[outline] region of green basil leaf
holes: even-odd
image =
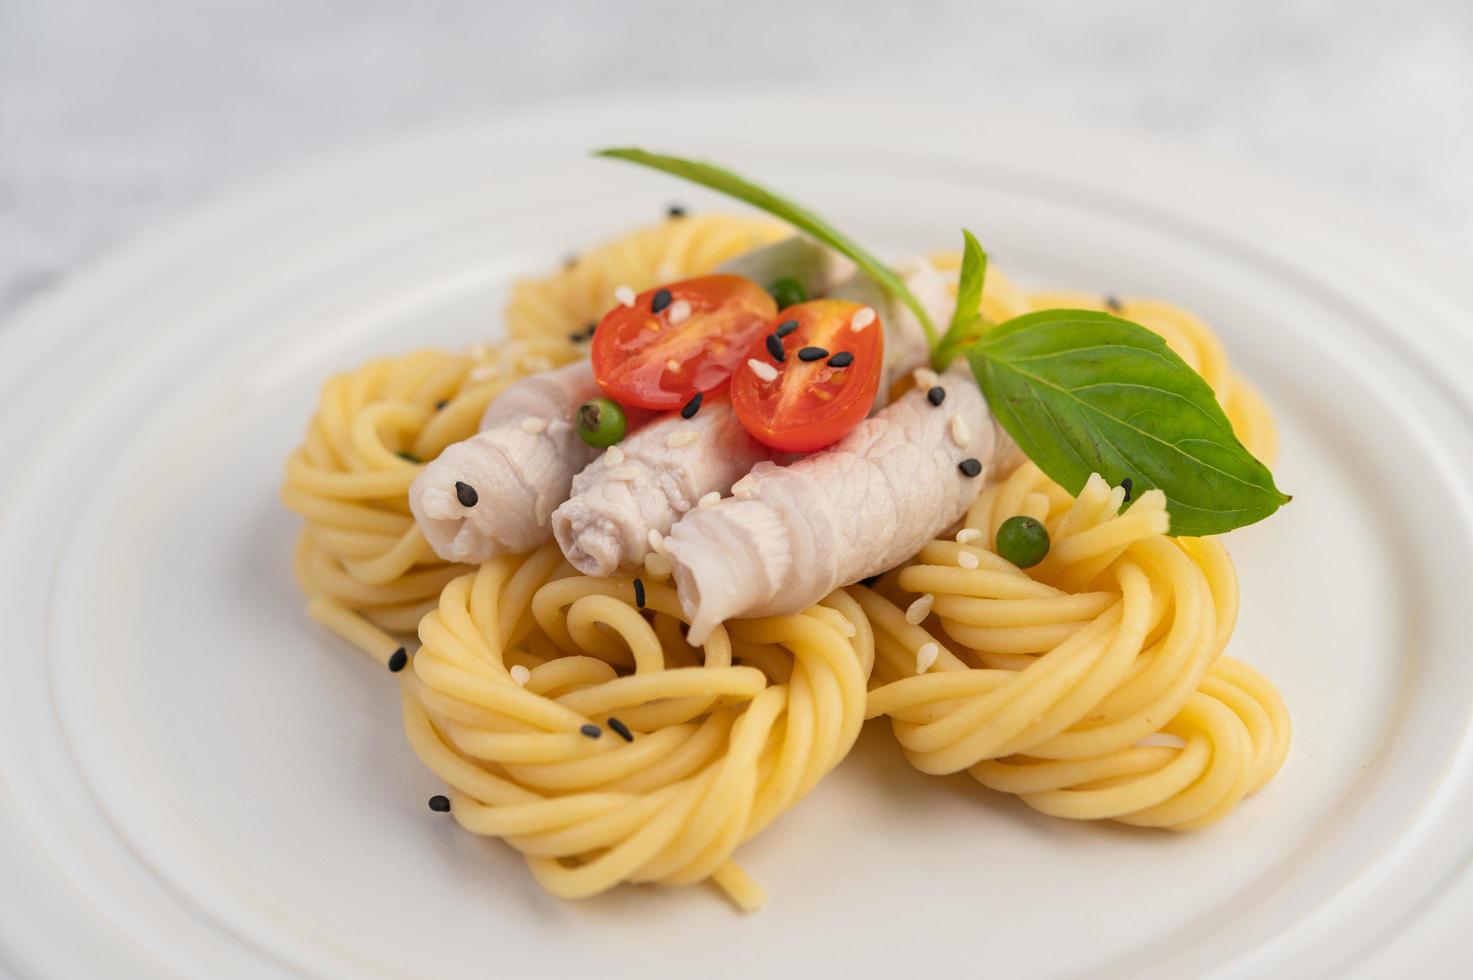
[[[967,349],[972,368],[995,416],[1028,457],[1071,494],[1077,494],[1094,471],[1114,485],[1131,477],[1136,494],[1159,487],[1168,499],[1172,534],[1191,536],[1219,534],[1267,517],[1290,499],[1276,488],[1271,472],[1240,443],[1210,387],[1152,331],[1106,313],[1080,310],[1049,310],[1021,316],[996,327]]]
[[[609,148],[596,151],[596,155],[636,163],[674,175],[745,202],[783,220],[852,260],[860,269],[883,287],[887,293],[904,304],[913,312],[926,334],[930,346],[935,347],[937,339],[936,330],[923,306],[891,269],[814,213],[714,164],[654,153],[636,148]]]
[[[987,268],[987,255],[971,231],[963,229],[964,244],[955,309],[948,329],[933,354],[933,365],[938,371],[945,370],[957,351],[978,333],[981,323],[980,306]]]

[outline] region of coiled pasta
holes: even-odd
[[[1284,759],[1290,734],[1287,713],[1274,688],[1248,666],[1220,657],[1235,622],[1238,594],[1233,568],[1219,540],[1168,538],[1165,500],[1158,490],[1146,493],[1121,514],[1124,492],[1093,476],[1076,501],[1027,462],[1005,480],[988,488],[969,512],[958,540],[936,541],[872,589],[852,589],[876,630],[877,661],[867,714],[887,716],[911,763],[925,773],[969,772],[984,786],[1016,794],[1029,805],[1051,815],[1190,830],[1211,823],[1272,776]],[[1018,513],[1044,521],[1053,546],[1044,562],[1025,573],[998,556],[991,548],[1001,522]],[[917,625],[906,618],[907,594],[929,596],[929,622]],[[1165,734],[1170,744],[1147,742]]]
[[[423,762],[450,786],[451,814],[469,832],[501,837],[522,852],[537,880],[553,894],[571,898],[597,894],[621,882],[693,883],[711,878],[746,910],[762,904],[762,893],[730,859],[733,851],[802,797],[847,754],[860,730],[874,647],[868,624],[855,601],[840,592],[800,615],[735,622],[717,630],[700,651],[684,643],[677,595],[668,584],[576,575],[552,544],[528,556],[497,559],[452,581],[419,629],[423,643],[404,686],[404,724],[409,741]]]
[[[854,589],[876,630],[879,659],[868,714],[887,714],[910,761],[925,773],[968,771],[984,786],[1012,794],[1049,815],[1188,829],[1212,823],[1274,775],[1286,755],[1291,727],[1281,698],[1269,682],[1246,665],[1221,656],[1237,615],[1237,583],[1229,557],[1216,539],[1169,539],[1164,496],[1152,490],[1121,514],[1125,492],[1094,476],[1076,500],[1025,461],[979,497],[956,541],[937,541],[883,581],[880,592]],[[1277,452],[1277,433],[1263,399],[1232,371],[1220,341],[1204,321],[1170,303],[1069,293],[1025,293],[990,271],[981,312],[994,323],[1041,308],[1104,309],[1154,330],[1213,387],[1240,439],[1256,456],[1271,463]],[[1037,518],[1050,528],[1053,549],[1042,564],[1024,573],[991,550],[1002,521],[1019,514]],[[913,595],[929,613],[923,625],[907,621]],[[939,269],[960,268],[956,253],[939,253],[932,259]]]

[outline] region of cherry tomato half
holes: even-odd
[[[662,410],[683,407],[696,393],[712,391],[724,385],[775,316],[777,307],[768,292],[751,280],[733,275],[712,275],[669,284],[637,294],[633,306],[617,305],[604,316],[595,331],[591,351],[592,366],[598,383],[608,395],[623,404]]]
[[[880,381],[883,357],[883,327],[872,310],[850,301],[823,299],[793,305],[779,314],[769,330],[748,353],[748,358],[766,367],[755,369],[745,360],[733,377],[731,396],[736,415],[750,434],[765,445],[788,452],[807,452],[827,446],[843,437],[867,416],[872,407]],[[781,361],[773,356],[779,344],[783,355]],[[777,373],[767,381],[768,367]]]

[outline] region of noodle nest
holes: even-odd
[[[487,405],[515,380],[578,358],[614,290],[706,273],[723,261],[788,233],[769,221],[711,215],[663,222],[589,251],[555,275],[516,283],[507,312],[508,342],[377,359],[326,382],[303,444],[290,456],[281,500],[304,519],[294,564],[312,616],[400,676],[405,734],[418,757],[447,784],[452,817],[469,832],[501,838],[523,855],[534,877],[555,896],[583,898],[625,883],[717,883],[742,909],[760,906],[763,893],[732,859],[734,851],[804,797],[851,749],[866,718],[885,717],[913,767],[929,775],[961,772],[1048,815],[1186,830],[1216,821],[1275,774],[1287,751],[1291,726],[1279,693],[1251,667],[1223,655],[1238,612],[1237,576],[1220,540],[1169,537],[1164,497],[1151,490],[1122,510],[1124,491],[1094,476],[1075,499],[1026,461],[996,476],[956,529],[874,583],[843,588],[799,615],[727,622],[700,648],[691,647],[667,569],[649,564],[640,579],[577,575],[553,544],[474,567],[445,563],[433,553],[408,512],[407,490],[424,463],[475,432]],[[1220,341],[1203,321],[1167,303],[1066,294],[1025,294],[994,271],[981,301],[984,315],[996,321],[1048,306],[1107,309],[1156,331],[1212,385],[1244,444],[1266,462],[1277,452],[1273,422],[1260,397],[1231,372]],[[1043,563],[1022,571],[998,556],[992,545],[1001,522],[1021,513],[1046,523],[1053,545]],[[940,252],[929,259],[940,270],[956,270],[957,256]]]

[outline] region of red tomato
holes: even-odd
[[[607,395],[626,405],[663,410],[684,406],[697,392],[708,392],[725,384],[776,314],[776,305],[767,291],[747,278],[731,275],[713,275],[673,283],[640,293],[632,306],[617,305],[598,323],[590,354],[595,377]]]
[[[855,316],[866,308],[850,301],[821,299],[795,305],[781,312],[766,335],[747,353],[749,358],[776,370],[776,378],[765,380],[745,360],[733,377],[731,398],[738,418],[753,437],[768,446],[788,452],[807,452],[827,446],[843,437],[870,413],[880,381],[883,357],[883,329],[879,319],[868,312],[859,318],[863,326],[855,328]],[[767,338],[779,334],[784,357],[780,362],[772,356]]]

